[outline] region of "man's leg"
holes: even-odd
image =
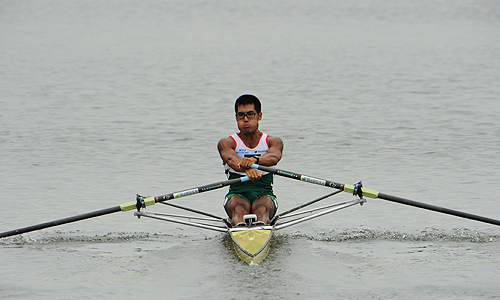
[[[254,201],[251,207],[253,213],[257,215],[257,221],[261,221],[268,225],[270,224],[270,217],[274,215],[275,210],[275,206],[273,202],[270,197],[266,196],[264,196]]]
[[[237,195],[233,195],[228,201],[226,205],[226,210],[228,214],[228,215],[231,219],[231,224],[234,228],[238,223],[244,222],[244,215],[245,215],[249,214],[252,206],[251,205],[248,201]]]

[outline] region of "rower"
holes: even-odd
[[[229,179],[245,176],[250,177],[250,182],[231,185],[229,191],[225,198],[224,207],[231,221],[231,227],[247,226],[244,220],[244,215],[255,214],[257,219],[254,225],[269,225],[271,219],[276,213],[278,206],[273,190],[273,174],[260,171],[251,167],[252,163],[267,166],[274,166],[282,159],[283,143],[279,137],[274,137],[259,131],[259,123],[262,119],[261,104],[260,100],[254,95],[244,94],[235,101],[235,115],[239,132],[218,141],[218,150],[224,164]]]

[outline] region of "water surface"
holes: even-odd
[[[237,131],[233,113],[234,100],[242,93],[254,93],[264,102],[261,130],[284,139],[285,151],[279,168],[344,183],[363,181],[364,186],[388,194],[500,219],[498,204],[500,169],[499,74],[500,67],[499,16],[497,1],[421,1],[333,2],[320,0],[311,2],[171,1],[5,1],[0,4],[0,155],[3,216],[0,220],[0,232],[134,201],[136,193],[156,196],[226,179],[215,147],[218,140]],[[4,299],[160,298],[193,299],[202,296],[213,298],[255,298],[257,286],[261,295],[284,299],[381,298],[480,299],[497,297],[500,291],[495,280],[500,272],[498,227],[369,198],[367,203],[277,233],[267,260],[250,268],[236,258],[225,235],[132,216],[132,211],[106,216],[1,240],[0,296]],[[276,177],[275,188],[282,211],[330,192],[327,188]],[[223,189],[181,199],[177,202],[222,216]],[[346,193],[328,201],[352,199]],[[152,207],[150,211],[164,211],[166,207]]]

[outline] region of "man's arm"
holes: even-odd
[[[236,171],[240,172],[244,172],[244,171],[239,165],[240,160],[237,156],[236,152],[234,150],[236,146],[233,139],[229,137],[221,139],[218,143],[218,149],[220,156],[224,163],[229,164],[227,165]]]
[[[267,141],[269,146],[268,153],[260,157],[259,158],[259,165],[268,166],[273,166],[277,164],[281,159],[284,146],[282,140],[278,137],[273,137],[269,136]]]

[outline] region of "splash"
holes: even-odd
[[[54,233],[47,233],[25,234],[3,239],[0,239],[0,245],[9,246],[38,245],[66,244],[69,243],[95,243],[93,244],[102,243],[119,243],[135,241],[145,241],[159,239],[172,235],[152,233],[126,233],[122,232],[116,233],[108,233],[104,235],[100,235],[88,236],[83,234],[75,235],[75,232],[66,233],[59,231]]]
[[[333,230],[327,233],[323,232],[312,234],[308,234],[296,233],[292,234],[292,238],[306,238],[312,240],[330,242],[336,242],[357,241],[361,242],[368,241],[380,241],[384,240],[393,241],[423,241],[446,242],[459,242],[482,243],[496,242],[500,240],[500,235],[492,235],[477,231],[461,228],[456,228],[450,231],[433,228],[427,228],[423,229],[418,232],[411,233],[400,230],[391,230],[362,228],[349,229]]]

